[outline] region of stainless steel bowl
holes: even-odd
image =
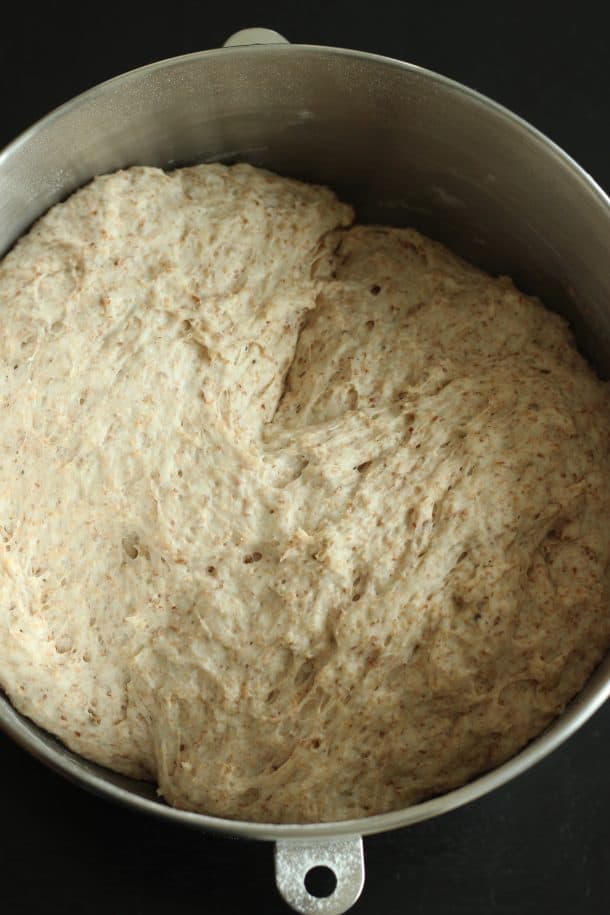
[[[608,268],[610,201],[589,176],[561,150],[532,127],[492,101],[448,79],[404,62],[348,50],[288,44],[274,32],[256,29],[234,35],[223,49],[188,55],[144,67],[101,84],[64,105],[24,133],[0,154],[0,253],[4,252],[40,214],[94,175],[137,163],[170,167],[193,162],[243,160],[286,174],[331,185],[346,199],[355,202],[360,220],[412,225],[447,244],[486,270],[510,274],[525,291],[536,294],[571,320],[581,348],[603,377],[610,374],[610,272]],[[483,795],[529,768],[577,730],[606,699],[610,691],[610,655],[565,712],[539,737],[508,762],[457,790],[399,811],[349,821],[306,825],[277,825],[229,820],[171,809],[158,798],[152,785],[130,780],[96,766],[75,755],[19,714],[0,695],[0,726],[39,759],[84,786],[134,808],[201,829],[276,842],[276,880],[282,896],[299,913],[344,913],[360,895],[364,878],[362,836],[411,824],[443,813]],[[309,895],[303,883],[309,868],[321,864],[329,866],[338,878],[335,892],[324,900]]]

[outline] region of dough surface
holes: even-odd
[[[458,785],[507,759],[549,724],[585,681],[610,642],[610,396],[576,350],[567,323],[504,279],[491,278],[412,230],[352,225],[353,212],[329,192],[245,166],[207,165],[172,172],[137,167],[97,179],[46,214],[0,265],[0,684],[17,708],[84,756],[129,775],[154,779],[168,803],[220,816],[274,822],[337,820],[399,808]]]

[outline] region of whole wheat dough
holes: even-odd
[[[157,780],[164,798],[177,806],[229,817],[275,822],[332,820],[390,810],[451,788],[506,759],[545,727],[578,690],[610,642],[610,397],[579,355],[564,321],[502,279],[492,279],[414,231],[350,225],[353,213],[327,190],[286,180],[246,166],[210,165],[173,172],[138,167],[99,178],[45,215],[0,265],[0,680],[16,707],[81,754],[121,772]]]

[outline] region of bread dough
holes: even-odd
[[[48,212],[0,264],[0,682],[17,708],[84,756],[126,774],[156,780],[164,797],[175,806],[233,818],[280,822],[335,820],[397,809],[456,786],[511,756],[549,723],[582,685],[610,642],[610,396],[578,354],[566,323],[503,278],[490,278],[413,230],[351,225],[353,213],[329,192],[245,166],[208,165],[172,172],[137,167],[99,178]]]

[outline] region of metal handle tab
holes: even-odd
[[[294,910],[302,915],[342,915],[357,901],[363,889],[365,873],[362,838],[358,835],[343,839],[310,841],[280,840],[275,845],[275,869],[276,883],[281,896]],[[313,896],[306,887],[305,881],[309,872],[320,865],[332,871],[336,879],[336,887],[330,895],[323,897]]]
[[[285,37],[273,30],[265,28],[247,28],[239,31],[230,36],[223,44],[224,48],[238,46],[262,44],[290,44]]]

